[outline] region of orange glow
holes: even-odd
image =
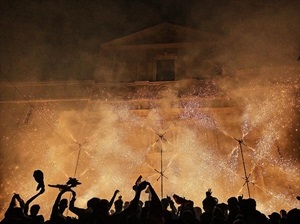
[[[63,184],[71,177],[76,177],[82,184],[75,188],[77,195],[76,206],[85,207],[87,200],[94,196],[110,199],[116,189],[119,189],[124,200],[131,200],[133,196],[132,186],[139,175],[152,184],[159,195],[161,190],[160,175],[157,171],[161,171],[160,162],[160,150],[163,149],[163,156],[164,186],[164,196],[176,194],[192,200],[201,207],[207,189],[212,188],[213,194],[221,202],[226,202],[229,197],[243,194],[245,198],[249,196],[246,189],[240,151],[236,140],[242,137],[247,146],[243,146],[247,173],[251,174],[249,181],[251,196],[257,200],[257,207],[266,214],[283,209],[288,210],[298,205],[295,198],[300,191],[299,165],[293,157],[296,153],[290,140],[289,129],[295,121],[295,104],[292,91],[279,92],[267,89],[268,93],[261,100],[255,95],[245,98],[246,106],[237,109],[225,108],[204,110],[191,107],[177,109],[176,114],[171,115],[165,106],[146,111],[142,115],[129,109],[124,105],[114,107],[95,102],[84,110],[79,106],[68,107],[58,103],[49,103],[37,108],[51,122],[51,126],[45,124],[44,120],[36,114],[29,125],[19,126],[2,134],[2,152],[3,156],[1,194],[2,205],[1,214],[3,215],[13,193],[19,193],[26,200],[35,194],[36,183],[32,177],[33,171],[38,169],[43,170],[46,184]],[[41,203],[41,214],[48,218],[58,190],[47,186],[46,192],[33,203]],[[3,126],[8,126],[13,117],[1,120]],[[13,111],[15,109],[2,107],[2,111]],[[142,199],[147,201],[148,195],[143,194]],[[162,139],[157,135],[163,135]]]

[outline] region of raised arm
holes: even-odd
[[[24,214],[27,215],[28,215],[29,205],[32,201],[36,199],[37,197],[45,192],[45,190],[46,189],[42,188],[41,189],[37,194],[33,196],[28,200],[27,201],[24,206]]]
[[[76,192],[74,190],[70,190],[72,193],[72,197],[69,204],[69,210],[78,216],[78,217],[82,215],[86,210],[86,209],[75,207],[76,196]]]
[[[135,192],[135,195],[129,206],[121,212],[112,216],[127,216],[131,214],[135,213],[138,207],[138,205],[141,193],[146,188],[149,183],[145,181],[139,183],[139,185],[134,188]]]
[[[153,222],[150,223],[161,223],[162,221],[162,205],[160,200],[158,196],[153,188],[149,182],[149,190],[152,196],[150,204],[150,207],[148,215],[149,219]]]
[[[113,195],[110,201],[108,206],[108,210],[110,210],[118,193],[121,191],[117,190],[116,190]]]
[[[12,198],[8,208],[6,212],[5,213],[5,217],[12,217],[10,216],[14,214],[13,211],[13,210],[16,206],[16,200],[18,201],[20,206],[22,209],[23,211],[24,207],[24,202],[21,198],[19,194],[14,194]]]
[[[8,208],[5,213],[5,217],[9,217],[11,214],[12,210],[16,205],[16,200],[15,202],[17,195],[18,194],[14,194],[11,199],[11,201],[8,207]]]
[[[54,203],[52,208],[51,217],[53,216],[57,216],[58,213],[59,215],[59,203],[63,194],[71,189],[69,188],[64,188],[66,189],[62,189],[57,196],[57,197]]]

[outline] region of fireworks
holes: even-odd
[[[236,108],[213,108],[207,103],[210,99],[196,100],[192,97],[184,99],[184,105],[176,94],[168,94],[159,99],[154,99],[151,108],[140,113],[138,109],[132,109],[132,104],[128,103],[111,102],[110,106],[99,101],[88,104],[83,108],[81,103],[76,102],[66,105],[49,103],[37,108],[44,117],[51,121],[52,129],[35,113],[29,123],[2,135],[3,150],[2,181],[1,188],[6,201],[1,209],[3,213],[13,192],[19,193],[25,200],[35,193],[35,188],[31,175],[34,170],[44,170],[45,184],[64,182],[67,178],[75,176],[82,184],[76,188],[78,199],[78,206],[84,206],[89,197],[110,198],[115,189],[120,189],[125,200],[132,198],[133,193],[131,188],[135,180],[140,174],[153,185],[158,193],[161,187],[156,170],[160,170],[160,144],[163,149],[163,174],[169,178],[164,180],[164,196],[176,193],[194,201],[196,205],[201,206],[202,195],[209,188],[213,188],[218,201],[226,201],[229,197],[241,194],[247,195],[244,185],[244,177],[240,152],[235,138],[243,140],[246,145],[244,149],[246,170],[250,173],[249,184],[251,195],[257,200],[258,208],[265,212],[273,211],[277,209],[295,207],[294,195],[299,192],[300,181],[298,176],[299,166],[292,156],[289,128],[297,123],[294,117],[295,109],[294,92],[285,88],[281,89],[263,88],[261,92],[243,89],[243,100],[236,103]],[[46,187],[46,193],[39,199],[42,206],[41,213],[48,215],[58,191]],[[158,144],[154,144],[162,134],[162,141]],[[7,120],[1,120],[3,126],[8,126]],[[170,105],[177,113],[171,113]],[[165,103],[158,103],[161,99]]]

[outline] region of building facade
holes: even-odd
[[[218,46],[217,39],[214,35],[167,23],[163,23],[125,37],[101,45],[101,54],[95,80],[55,82],[17,83],[5,82],[1,83],[1,157],[4,158],[1,167],[1,189],[5,197],[10,194],[10,189],[22,182],[22,186],[17,187],[19,191],[32,187],[31,172],[37,169],[44,170],[49,184],[63,183],[70,176],[76,177],[86,185],[78,190],[84,195],[91,196],[100,193],[109,198],[111,188],[129,187],[139,175],[151,182],[162,197],[178,192],[187,198],[196,198],[210,188],[223,193],[217,196],[224,200],[230,196],[240,194],[255,196],[275,201],[268,192],[278,192],[283,188],[288,188],[292,192],[299,189],[295,183],[299,181],[291,171],[292,181],[280,187],[272,179],[273,175],[282,178],[284,166],[297,171],[296,164],[287,164],[285,160],[299,144],[295,139],[295,133],[289,133],[283,125],[291,124],[296,130],[299,118],[290,112],[290,121],[280,117],[287,111],[296,110],[295,103],[299,98],[299,79],[287,83],[284,74],[299,74],[299,68],[291,67],[236,71],[230,75],[217,60],[214,49]],[[238,80],[253,76],[257,73],[278,74],[283,79],[268,80],[267,86],[256,83],[241,86]],[[49,190],[49,198],[57,192]],[[249,183],[251,193],[246,187]],[[123,193],[129,198],[130,193]],[[245,154],[242,161],[243,149]]]

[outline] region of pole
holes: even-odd
[[[244,145],[243,140],[234,139],[238,141],[241,153],[242,160],[244,173],[245,178],[245,182],[244,186],[246,184],[248,192],[248,195],[250,199],[250,195],[249,180],[249,176],[247,174],[245,163],[243,152],[242,145],[243,143]]]
[[[163,154],[162,145],[162,141],[161,143],[161,198],[163,198]]]

